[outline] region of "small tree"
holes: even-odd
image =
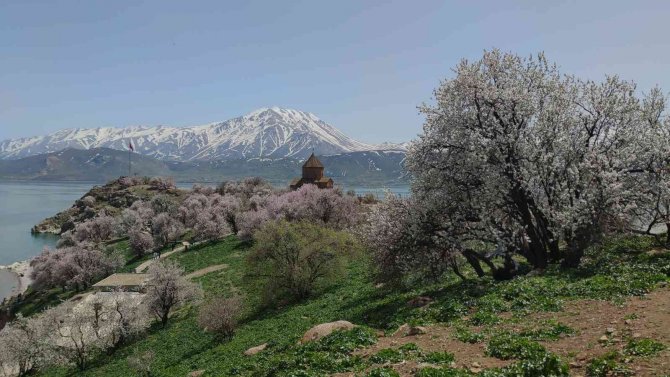
[[[149,377],[152,375],[151,370],[151,366],[155,357],[155,353],[151,350],[141,353],[136,350],[134,354],[128,357],[127,360],[128,365],[138,376],[145,377]]]
[[[182,223],[167,213],[163,212],[158,214],[152,221],[152,234],[157,245],[164,247],[170,243],[177,240],[184,232],[184,228]]]
[[[232,337],[237,326],[237,322],[241,313],[243,301],[240,297],[227,298],[217,297],[201,306],[198,316],[198,325],[205,331],[213,333],[224,340]]]
[[[52,362],[59,364],[74,364],[81,372],[85,369],[90,358],[95,354],[104,348],[104,342],[96,335],[95,322],[95,318],[91,316],[92,312],[75,310],[75,305],[71,303],[65,303],[45,311],[40,318],[44,323],[49,335],[49,342],[52,349]]]
[[[254,234],[255,244],[248,258],[251,273],[262,280],[271,300],[286,295],[293,299],[304,299],[314,292],[318,287],[328,284],[341,273],[346,257],[357,250],[357,245],[353,237],[346,233],[336,231],[306,222],[290,223],[286,221],[268,223]]]
[[[174,263],[169,261],[164,261],[154,264],[150,267],[148,272],[149,276],[146,300],[149,309],[161,322],[164,328],[167,324],[169,316],[173,309],[178,308],[199,299],[202,295],[202,291],[200,287],[183,277],[183,269]]]
[[[116,254],[110,256],[94,249],[90,249],[81,245],[62,248],[53,251],[47,248],[37,257],[31,261],[32,270],[31,275],[36,287],[56,287],[82,289],[111,274],[122,265],[122,258]]]
[[[47,353],[44,328],[38,320],[33,318],[25,318],[19,315],[16,319],[0,331],[0,367],[5,370],[5,375],[11,375],[15,373],[20,377],[28,375],[38,368],[46,361]]]
[[[150,179],[149,184],[153,189],[161,191],[165,191],[177,188],[176,187],[175,181],[173,177],[155,177]]]
[[[130,247],[133,252],[137,257],[141,257],[147,253],[154,249],[154,241],[151,235],[143,231],[139,230],[132,230],[129,234],[129,241]]]

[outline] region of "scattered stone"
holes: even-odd
[[[412,336],[426,334],[428,330],[424,327],[420,326],[412,326],[408,324],[402,324],[393,334],[393,336]]]
[[[419,326],[410,326],[408,334],[409,336],[426,334],[427,333],[427,329],[425,327]]]
[[[604,335],[599,338],[599,342],[606,342],[608,341],[608,337],[605,335]]]
[[[408,307],[417,308],[426,306],[433,302],[432,298],[425,296],[418,296],[408,301],[407,305]]]
[[[641,336],[641,334],[639,333],[633,333],[632,337],[635,338],[640,338]]]
[[[337,330],[352,330],[355,326],[351,323],[347,321],[340,320],[340,321],[331,322],[317,325],[308,330],[303,336],[300,341],[300,343],[306,343],[312,341],[317,340],[328,335]]]
[[[627,319],[623,322],[627,325],[630,325],[634,322],[630,319]]]
[[[197,371],[193,371],[188,374],[189,377],[198,377],[202,376],[205,372],[205,370],[195,370]]]
[[[614,343],[620,343],[621,341],[621,339],[616,337],[615,337],[610,340]]]
[[[427,368],[439,368],[439,366],[435,364],[424,362],[422,362],[418,364],[416,368],[417,371]]]
[[[255,355],[256,354],[266,349],[268,344],[266,343],[247,349],[244,353],[244,355],[249,356]]]
[[[612,327],[610,327],[606,329],[607,334],[611,334],[609,335],[616,333],[616,329]]]
[[[616,324],[619,322],[617,320],[613,320],[609,323],[612,324]]]
[[[478,362],[474,362],[471,365],[470,369],[469,367],[470,372],[475,373],[479,373],[483,370],[481,366]]]
[[[581,368],[582,366],[583,365],[579,362],[573,361],[574,362],[570,362],[569,365],[572,368]]]

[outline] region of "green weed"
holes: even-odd
[[[624,354],[632,356],[651,356],[666,349],[666,347],[664,344],[654,340],[646,338],[640,339],[633,339],[629,341],[624,350]]]

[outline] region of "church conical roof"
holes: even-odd
[[[303,167],[308,168],[325,168],[322,164],[314,154],[313,152],[303,165]]]

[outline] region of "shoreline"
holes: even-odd
[[[16,262],[12,264],[4,266],[0,266],[0,270],[4,270],[13,275],[17,283],[6,295],[5,297],[0,297],[0,302],[1,302],[7,299],[10,299],[20,294],[24,294],[32,282],[30,275],[32,271],[30,264],[30,260],[26,260],[24,261]]]

